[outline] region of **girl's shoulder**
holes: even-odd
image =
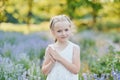
[[[49,49],[50,47],[54,49],[53,44],[50,44],[46,47],[45,52],[49,52]]]
[[[76,48],[80,48],[80,45],[76,44],[77,43],[70,42],[73,47]]]
[[[52,43],[48,45],[47,48],[48,50],[49,47],[54,48],[54,43]]]
[[[47,46],[49,47],[53,47],[55,43],[52,43]]]
[[[79,45],[75,43],[71,42],[71,44],[73,48],[74,53],[80,53],[80,45]]]

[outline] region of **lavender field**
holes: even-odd
[[[42,80],[41,77],[40,69],[42,60],[43,60],[44,52],[44,51],[46,47],[51,41],[47,39],[47,35],[46,37],[44,33],[37,33],[26,35],[20,34],[22,33],[10,32],[0,32],[0,80],[31,80],[35,79],[38,80]]]
[[[50,33],[49,31],[49,27],[51,18],[57,15],[65,15],[69,17],[71,19],[70,23],[74,34],[70,39],[70,40],[79,45],[81,50],[80,53],[80,60],[81,64],[79,74],[79,80],[120,80],[120,0],[0,0],[0,80],[46,80],[46,76],[41,72],[41,69],[42,63],[44,59],[45,50],[48,45],[54,42],[53,37]],[[73,23],[71,24],[71,20]]]
[[[41,32],[31,33],[26,35],[21,33],[15,32],[6,32],[0,31],[0,80],[45,80],[46,76],[41,73],[41,68],[42,62],[44,58],[44,52],[47,45],[53,42],[50,35],[46,32]],[[81,69],[79,73],[79,80],[120,80],[120,39],[119,35],[120,33],[113,32],[109,33],[102,33],[88,30],[77,33],[75,33],[70,40],[80,45],[81,49]]]

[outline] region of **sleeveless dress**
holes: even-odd
[[[72,73],[64,67],[61,63],[57,62],[56,62],[50,73],[47,75],[47,79],[45,80],[78,80],[78,74],[74,74]],[[69,43],[66,48],[59,53],[60,55],[71,63],[72,63],[73,49],[73,47],[75,44],[69,41]]]

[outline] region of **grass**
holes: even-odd
[[[6,23],[1,23],[0,26],[0,30],[7,32],[21,32],[25,34],[28,34],[32,32],[46,31],[48,31],[49,27],[49,22],[43,22],[40,24],[32,24],[29,26],[26,24],[20,24]]]

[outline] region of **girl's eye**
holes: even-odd
[[[65,29],[65,31],[68,31],[68,29]]]
[[[61,30],[56,31],[59,32],[61,32]]]

